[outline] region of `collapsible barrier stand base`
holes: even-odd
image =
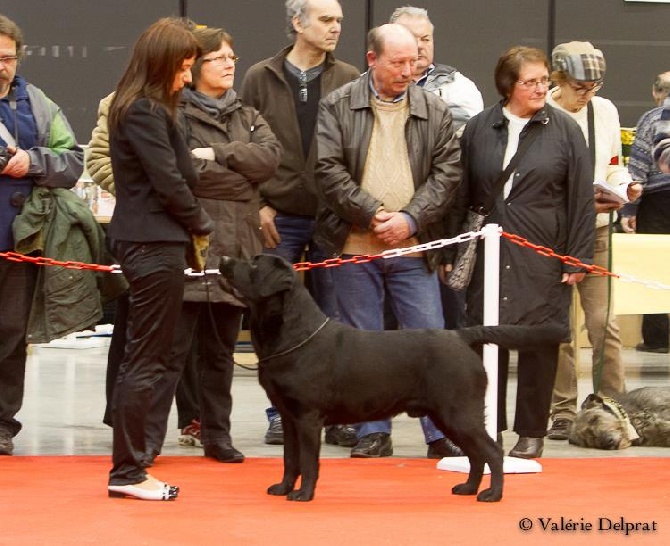
[[[540,463],[535,460],[524,459],[515,457],[505,456],[503,463],[503,472],[506,474],[531,473],[538,473],[542,472],[542,467]],[[444,457],[437,463],[436,468],[440,470],[464,473],[469,473],[470,469],[469,460],[467,457]],[[483,474],[490,474],[490,470],[487,463]]]
[[[496,224],[486,224],[482,230],[484,238],[484,262],[485,266],[484,283],[484,325],[498,325],[500,242],[502,229]],[[497,345],[485,344],[483,348],[483,363],[488,378],[488,382],[485,400],[485,424],[487,433],[495,439],[497,435],[497,404],[498,354]],[[503,473],[538,473],[542,471],[542,467],[537,461],[506,456],[503,462]],[[470,467],[468,457],[444,457],[437,464],[437,469],[465,473],[469,473]],[[489,466],[485,465],[485,473],[490,473]]]

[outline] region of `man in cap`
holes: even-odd
[[[570,116],[581,128],[588,145],[594,165],[594,181],[602,181],[623,198],[637,198],[641,185],[634,184],[623,163],[618,111],[612,102],[596,95],[603,85],[606,68],[603,52],[590,43],[573,41],[556,46],[552,53],[553,72],[551,78],[556,85],[548,94],[547,103]],[[594,391],[607,396],[615,396],[625,391],[624,371],[621,359],[621,345],[618,326],[611,310],[611,293],[609,280],[601,275],[587,274],[583,281],[577,284],[581,305],[584,311],[587,332],[593,347],[592,364]],[[553,422],[547,438],[558,440],[566,440],[577,411],[577,376],[573,344],[563,343],[560,348],[557,372],[553,392],[551,413]],[[620,205],[600,201],[596,191],[596,223],[594,253],[594,264],[606,268],[609,260],[609,246],[610,212],[618,209]]]

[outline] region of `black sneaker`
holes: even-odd
[[[351,449],[351,458],[374,458],[391,456],[393,453],[393,448],[390,434],[379,432],[367,435],[360,439],[360,440],[356,446]]]
[[[0,455],[12,455],[14,450],[13,437],[9,432],[5,431],[0,431]]]
[[[567,440],[569,436],[572,425],[572,421],[568,419],[562,418],[558,418],[553,421],[551,428],[547,431],[547,438],[554,440]]]
[[[353,447],[357,445],[358,441],[356,431],[351,425],[333,425],[325,428],[325,443],[327,444],[345,447]]]
[[[283,430],[281,416],[277,415],[270,420],[269,426],[264,438],[265,444],[274,445],[284,445]]]

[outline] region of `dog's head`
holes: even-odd
[[[265,254],[253,256],[249,261],[223,256],[220,260],[220,273],[232,287],[240,293],[246,301],[252,304],[273,295],[290,289],[294,282],[295,273],[291,264],[281,257]]]
[[[275,334],[283,323],[283,318],[286,292],[290,290],[296,281],[296,275],[291,264],[282,258],[277,256],[262,254],[255,256],[248,261],[241,260],[229,257],[221,257],[220,262],[220,271],[222,276],[237,293],[250,309],[252,330],[256,329],[258,334],[261,330],[267,335]]]
[[[609,399],[605,399],[595,394],[590,394],[581,405],[581,411],[577,414],[570,433],[569,440],[571,444],[583,447],[610,450],[625,449],[632,444],[629,432],[630,425],[624,410],[613,401]]]

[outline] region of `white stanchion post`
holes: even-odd
[[[483,324],[487,326],[496,326],[499,322],[500,273],[500,241],[502,230],[498,224],[486,224],[482,230],[484,241],[484,295]],[[485,396],[485,424],[487,433],[495,440],[497,439],[497,403],[498,381],[498,346],[493,344],[486,344],[483,348],[483,362],[487,377],[487,388]],[[503,473],[536,473],[542,471],[542,467],[537,461],[521,459],[513,457],[504,457],[503,466]],[[470,469],[468,457],[444,457],[437,463],[436,468],[440,470],[468,473]],[[485,474],[491,473],[487,463],[485,467]]]
[[[499,324],[499,280],[500,244],[501,230],[497,224],[486,224],[482,230],[484,237],[484,290],[483,325],[488,326],[495,326]],[[495,440],[497,436],[497,404],[498,382],[498,346],[494,344],[486,344],[483,348],[483,362],[488,381],[485,400],[486,431]]]

